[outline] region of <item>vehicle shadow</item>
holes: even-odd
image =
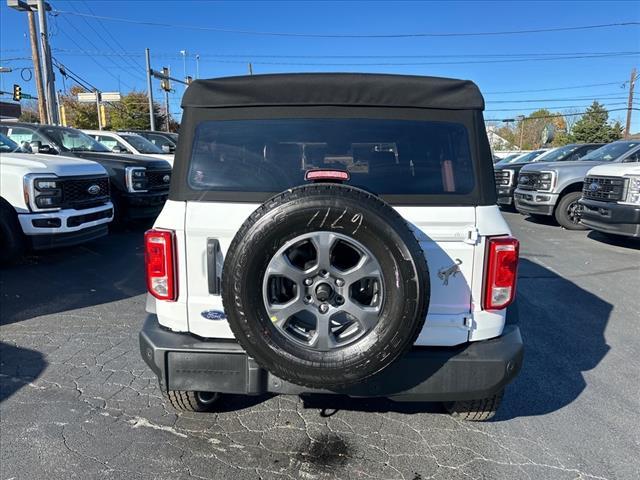
[[[2,268],[0,272],[0,287],[2,307],[0,309],[0,325],[6,325],[36,317],[116,301],[145,293],[143,236],[144,228],[139,227],[112,234],[82,245],[61,249],[31,253],[19,260],[16,264]]]
[[[640,250],[640,238],[627,237],[610,235],[600,232],[591,230],[587,236],[591,239],[609,245],[637,250]]]
[[[571,281],[528,259],[521,259],[519,269],[518,297],[519,323],[525,347],[524,363],[521,372],[507,391],[503,406],[496,416],[495,421],[506,420],[517,417],[543,415],[560,409],[570,404],[584,391],[587,385],[583,373],[597,367],[610,349],[605,340],[604,333],[613,308],[611,304],[583,289]]]
[[[16,346],[0,341],[0,402],[2,402],[18,391],[19,389],[32,382],[41,375],[47,364],[42,354],[36,351]]]
[[[538,215],[538,216],[525,215],[525,221],[539,225],[543,225],[559,227],[559,225],[553,216]]]

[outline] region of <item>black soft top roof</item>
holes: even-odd
[[[182,100],[182,107],[225,107],[299,105],[370,106],[395,107],[407,107],[456,110],[484,110],[484,100],[477,86],[470,81],[436,77],[380,74],[328,73],[300,73],[296,74],[276,74],[228,77],[194,81],[187,89]]]

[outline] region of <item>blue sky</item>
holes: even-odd
[[[182,49],[187,52],[187,73],[196,76],[195,54],[200,54],[199,69],[200,78],[246,74],[251,60],[254,73],[313,71],[353,71],[399,73],[442,76],[471,79],[479,85],[487,101],[486,118],[511,118],[544,106],[555,111],[580,110],[597,98],[611,109],[624,108],[631,68],[640,66],[639,54],[547,60],[553,54],[571,54],[576,57],[601,53],[640,52],[640,26],[634,26],[515,35],[456,37],[369,38],[317,38],[270,36],[141,25],[60,13],[49,21],[54,58],[103,91],[146,90],[144,67],[144,48],[151,48],[153,69],[169,65],[174,76],[184,76]],[[57,10],[142,21],[249,31],[333,34],[376,34],[510,31],[640,21],[640,2],[357,2],[291,2],[85,1],[54,0],[49,3]],[[21,67],[29,67],[28,25],[26,15],[9,9],[3,1],[0,7],[0,65],[14,67],[15,72],[0,74],[2,91],[10,91],[12,83],[22,83],[24,92],[35,93],[35,85],[21,79]],[[177,84],[171,96],[171,111],[179,116],[179,102],[184,88]],[[633,115],[632,132],[640,131],[640,111]],[[625,111],[611,112],[611,118],[625,120]],[[153,82],[156,98],[163,98],[157,81]],[[524,53],[526,61],[504,62]],[[57,88],[66,86],[58,74]],[[578,89],[571,86],[606,84]],[[530,60],[534,55],[545,60]]]

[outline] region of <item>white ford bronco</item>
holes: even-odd
[[[184,112],[169,198],[153,228],[145,234],[148,315],[139,337],[142,356],[157,376],[167,401],[178,410],[203,411],[213,409],[220,394],[340,394],[358,397],[385,397],[400,401],[442,401],[451,413],[468,420],[484,420],[494,416],[506,385],[516,376],[523,362],[523,345],[517,325],[507,324],[506,308],[514,298],[519,247],[497,207],[492,160],[483,120],[484,99],[473,82],[431,77],[360,74],[285,74],[198,80],[189,85],[182,102]]]
[[[109,178],[104,168],[95,162],[53,155],[37,155],[25,152],[13,141],[0,133],[0,263],[16,260],[28,247],[36,250],[73,245],[99,238],[108,234],[108,223],[112,221],[114,210],[110,199]]]

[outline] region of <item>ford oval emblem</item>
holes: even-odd
[[[600,185],[599,184],[594,182],[589,185],[589,191],[594,192],[598,191],[600,189]]]
[[[520,182],[523,183],[527,183],[529,181],[529,177],[527,176],[524,176],[520,177]]]
[[[226,320],[226,316],[224,312],[223,311],[215,310],[208,310],[201,312],[201,316],[206,319],[209,320]]]
[[[100,193],[101,189],[99,185],[93,184],[95,185],[92,185],[87,188],[87,192],[92,195],[96,195]]]
[[[164,183],[169,183],[170,181],[170,175],[166,174],[168,175],[164,175],[162,179]]]

